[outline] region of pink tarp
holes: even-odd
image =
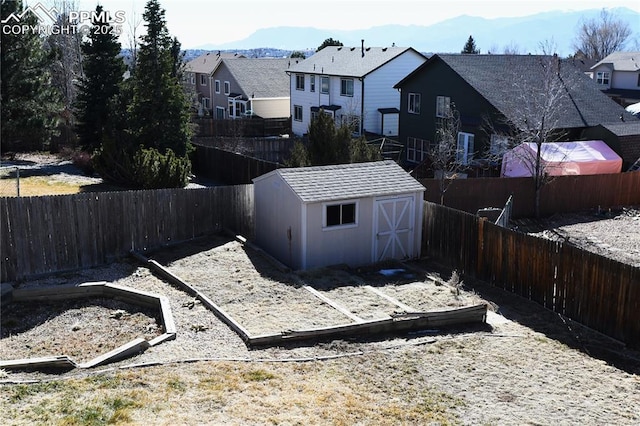
[[[622,160],[604,141],[598,140],[586,141],[547,143],[542,144],[541,155],[541,163],[545,173],[552,176],[573,175],[586,175],[620,173],[622,168]],[[506,177],[529,177],[533,175],[537,148],[535,143],[524,143],[504,153],[501,176]]]

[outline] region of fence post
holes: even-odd
[[[484,225],[486,218],[478,217],[478,234],[477,251],[476,272],[476,278],[483,279],[482,273],[483,273],[482,261],[483,257],[484,243]]]
[[[16,167],[16,185],[17,197],[20,197],[20,171],[19,167]]]

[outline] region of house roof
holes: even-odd
[[[233,59],[223,59],[222,63],[233,76],[240,88],[247,97],[262,98],[290,97],[290,79],[286,72],[289,66],[290,59],[272,58],[235,58]]]
[[[640,135],[640,120],[636,120],[632,122],[626,122],[606,124],[602,124],[602,128],[603,127],[608,130],[612,133],[618,136],[631,136]]]
[[[400,82],[394,87],[399,87],[436,61],[442,61],[447,65],[508,119],[517,122],[518,108],[514,106],[514,100],[524,100],[523,93],[528,96],[537,92],[543,94],[545,81],[550,74],[554,80],[553,83],[563,86],[565,95],[560,97],[557,103],[555,128],[580,128],[621,121],[621,116],[628,121],[637,120],[602,92],[594,81],[573,65],[572,60],[558,60],[559,73],[550,73],[546,67],[553,63],[554,58],[550,56],[534,55],[484,55],[462,54],[438,54],[432,56],[428,61]]]
[[[412,51],[421,56],[423,55],[411,48],[401,47],[364,47],[364,56],[362,47],[328,46],[304,60],[291,65],[290,72],[313,74],[319,74],[352,77],[363,77],[408,51]]]
[[[218,64],[221,59],[244,58],[244,56],[236,53],[222,52],[208,52],[199,56],[186,63],[185,68],[185,72],[190,72],[206,74],[211,74]]]
[[[393,195],[426,190],[423,186],[412,177],[395,162],[390,160],[386,161],[294,168],[285,168],[277,169],[264,176],[278,174],[298,196],[303,203],[331,201],[378,196]],[[254,181],[259,180],[263,177],[257,177]]]
[[[640,52],[614,52],[595,64],[595,65],[590,68],[594,69],[604,64],[611,64],[614,71],[640,71]]]

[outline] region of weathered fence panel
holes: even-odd
[[[542,188],[540,196],[540,210],[542,215],[550,215],[556,213],[573,212],[600,207],[605,208],[621,206],[640,205],[640,171],[624,173],[600,175],[568,176],[558,176]],[[511,194],[514,198],[513,217],[531,217],[535,214],[533,182],[531,178],[474,178],[452,180],[444,197],[444,205],[460,210],[473,213],[482,208],[503,206]],[[425,201],[440,202],[439,184],[437,179],[423,179],[419,181],[426,187]]]
[[[634,347],[640,347],[640,269],[581,249],[570,245],[531,236],[504,228],[467,213],[425,201],[423,254],[437,258],[447,266],[538,303],[543,306]]]
[[[249,238],[253,237],[253,185],[240,185],[199,189],[167,189],[143,191],[130,191],[35,197],[0,198],[1,228],[0,250],[2,254],[0,278],[4,282],[52,272],[90,267],[107,263],[127,254],[131,250],[143,251],[174,242],[187,240],[228,228]]]
[[[213,147],[208,147],[196,145],[196,155],[194,156],[193,167],[194,171],[199,175],[223,182],[230,185],[252,184],[252,179],[280,167],[278,163],[261,160],[244,155],[228,151]]]

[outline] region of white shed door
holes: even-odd
[[[397,259],[412,258],[413,252],[414,196],[397,198],[377,200],[375,202],[374,217],[374,237],[373,252],[374,262],[390,259]]]

